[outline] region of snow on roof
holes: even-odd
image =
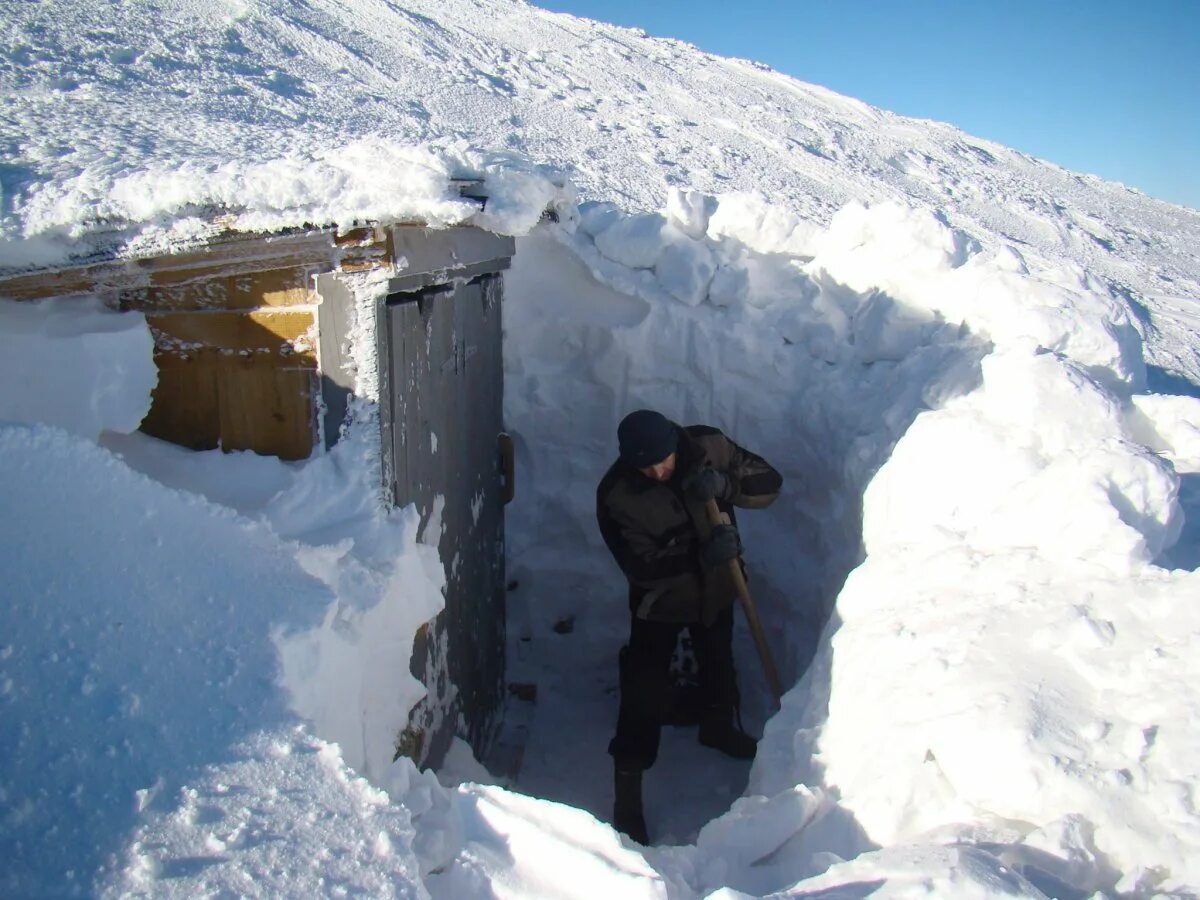
[[[305,227],[339,226],[345,229],[361,223],[414,223],[436,228],[469,222],[503,234],[527,232],[547,210],[569,200],[561,182],[527,164],[517,169],[508,161],[490,164],[478,153],[449,154],[370,138],[313,152],[256,162],[208,164],[185,159],[125,174],[97,183],[88,171],[63,183],[39,189],[24,210],[24,238],[12,237],[0,244],[0,268],[12,271],[115,256],[133,258],[183,250],[225,232],[270,233]]]

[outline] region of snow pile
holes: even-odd
[[[337,742],[348,764],[377,783],[392,762],[397,735],[406,725],[410,711],[426,691],[408,669],[416,629],[434,618],[443,606],[444,571],[436,550],[436,535],[417,542],[419,520],[413,508],[382,521],[378,509],[348,520],[336,516],[346,497],[361,498],[362,473],[370,471],[361,448],[348,445],[336,449],[325,465],[305,467],[288,493],[265,511],[280,533],[292,538],[298,531],[293,510],[318,505],[319,533],[302,532],[298,559],[304,570],[328,586],[339,600],[328,607],[320,628],[280,643],[283,682],[290,690],[292,709],[315,724],[319,735]],[[328,523],[335,523],[346,536],[329,533]],[[325,506],[332,496],[340,501]]]
[[[412,541],[413,516],[401,516],[402,556],[389,583],[370,583],[382,571],[334,557],[346,547],[316,548],[282,541],[264,521],[250,521],[191,494],[147,479],[106,450],[48,427],[0,427],[0,498],[6,511],[0,573],[11,592],[3,612],[4,645],[0,650],[0,730],[4,746],[3,891],[6,896],[89,894],[179,896],[228,892],[311,894],[352,891],[389,896],[451,896],[486,883],[486,872],[522,895],[557,893],[564,880],[588,873],[580,896],[665,896],[661,877],[609,829],[583,812],[485,787],[448,791],[404,758],[375,772],[376,788],[356,773],[373,768],[372,754],[350,759],[364,747],[390,746],[395,733],[372,723],[394,704],[409,650],[386,643],[412,634],[422,581],[440,582],[441,566],[432,550]],[[171,461],[177,451],[147,438],[119,439],[125,459],[183,480],[190,473]],[[297,482],[315,479],[343,497],[358,479],[328,471],[325,458],[296,471]],[[224,458],[226,479],[243,484],[261,475],[259,459],[237,453]],[[357,547],[383,552],[388,522],[359,523]],[[278,527],[282,501],[305,496],[299,482],[269,507]],[[339,741],[316,737],[296,708]],[[339,574],[333,590],[305,570]],[[341,710],[310,705],[334,697]]]
[[[1152,564],[1179,536],[1178,476],[1172,464],[1134,441],[1126,421],[1131,408],[1070,360],[1042,350],[1000,349],[984,361],[982,389],[917,419],[866,492],[864,526],[867,560],[851,576],[837,603],[842,629],[832,638],[832,698],[819,746],[824,773],[874,841],[887,845],[960,820],[993,829],[1000,843],[1026,836],[1013,821],[1040,825],[1039,846],[1077,870],[1053,873],[1084,890],[1112,888],[1111,873],[1126,874],[1118,889],[1181,888],[1200,879],[1200,828],[1182,786],[1196,784],[1200,771],[1196,662],[1189,649],[1200,635],[1200,616],[1191,600],[1200,588],[1197,572],[1165,571]],[[1165,415],[1161,425],[1168,447],[1189,436]],[[1200,421],[1200,402],[1176,397],[1170,407],[1187,403],[1193,421]],[[1069,813],[1070,827],[1045,820],[1050,810]]]
[[[231,747],[227,758],[204,766],[178,793],[156,796],[154,804],[141,812],[141,823],[127,838],[122,851],[99,876],[93,892],[102,897],[152,896],[181,898],[217,894],[260,896],[322,896],[346,892],[389,897],[423,897],[413,823],[408,807],[389,802],[388,795],[354,773],[342,760],[338,746],[314,737],[305,726],[295,725],[259,731]]]
[[[633,292],[660,293],[692,306],[707,302],[723,307],[748,302],[766,306],[779,286],[771,283],[770,255],[804,258],[816,229],[757,196],[737,194],[711,196],[695,191],[669,190],[664,212],[624,215],[610,202],[586,203],[580,207],[579,231],[591,238],[599,258],[591,257],[592,266],[606,278]]]
[[[1069,356],[1101,380],[1139,390],[1146,383],[1141,340],[1129,305],[1076,265],[1053,264],[1032,253],[1029,260],[1013,245],[1002,244],[984,256],[977,241],[950,226],[942,214],[887,202],[869,209],[853,203],[838,213],[816,247],[818,265],[836,279],[859,291],[873,288],[954,321],[963,321],[1002,346],[1021,342]]]
[[[958,308],[997,345],[981,364],[982,386],[916,418],[864,494],[863,538],[867,561],[852,573],[836,604],[840,623],[815,671],[829,667],[829,699],[797,690],[769,728],[769,758],[756,769],[756,785],[769,793],[814,772],[810,739],[796,741],[797,727],[827,714],[815,742],[817,767],[872,842],[889,846],[936,832],[939,840],[968,839],[1037,849],[1018,860],[1081,891],[1180,889],[1200,879],[1200,828],[1182,786],[1195,784],[1200,771],[1196,666],[1187,649],[1200,635],[1200,616],[1189,601],[1200,587],[1196,572],[1166,571],[1153,565],[1181,534],[1178,467],[1190,473],[1200,402],[1187,398],[1131,398],[1140,374],[1137,335],[1113,298],[1080,291],[1071,278],[981,271],[973,280],[948,234],[930,231],[890,267],[887,250],[922,238],[922,228],[896,234],[894,210],[848,211],[857,226],[840,234],[839,214],[813,264],[871,284],[873,262],[896,297],[922,298],[942,315],[956,309],[942,298],[976,298],[981,315],[959,299]],[[1139,444],[1137,423],[1155,413],[1156,444]],[[771,770],[780,759],[791,759],[790,770]],[[1004,297],[996,289],[1007,280],[1014,288]]]
[[[81,297],[33,304],[0,303],[0,382],[5,386],[0,395],[0,421],[53,424],[94,440],[105,430],[128,432],[136,430],[150,406],[150,395],[157,382],[157,371],[152,360],[153,340],[141,314],[120,315],[106,309],[97,298]]]
[[[0,575],[6,585],[2,686],[5,895],[87,892],[97,869],[106,865],[125,890],[167,891],[171,884],[204,884],[208,865],[222,870],[218,884],[242,890],[271,871],[284,892],[342,877],[372,892],[417,869],[407,811],[385,808],[387,799],[352,772],[384,774],[391,763],[390,746],[422,688],[406,670],[413,632],[439,609],[442,572],[435,550],[414,542],[415,516],[336,518],[362,503],[358,461],[333,455],[296,471],[274,473],[289,485],[259,522],[242,518],[191,493],[147,479],[106,450],[50,427],[0,427],[4,518]],[[145,437],[108,438],[128,460],[198,489],[180,450]],[[308,525],[288,504],[307,507],[306,497],[324,501],[319,519],[352,534],[326,547],[290,543],[275,531],[303,531]],[[250,497],[265,465],[286,471],[284,463],[238,454],[221,459],[222,489]],[[264,840],[276,830],[289,859],[324,859],[305,882],[298,868],[279,869],[278,848],[263,856]],[[155,836],[150,845],[127,834],[139,823]],[[334,745],[314,737],[295,712],[302,712]],[[394,853],[376,852],[378,842],[397,846]],[[198,455],[215,463],[220,451]]]
[[[181,788],[189,774],[224,758],[236,740],[292,720],[274,680],[277,664],[272,632],[312,626],[331,599],[327,591],[299,569],[291,553],[266,531],[190,495],[170,490],[128,469],[105,450],[53,428],[9,426],[0,429],[0,494],[2,501],[0,580],[5,586],[0,715],[3,719],[4,893],[10,897],[86,890],[97,867],[120,848],[139,811]]]

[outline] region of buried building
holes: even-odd
[[[378,424],[379,470],[386,504],[416,506],[424,526],[441,528],[436,543],[446,571],[445,609],[415,635],[410,670],[428,689],[397,740],[396,750],[423,765],[438,766],[454,736],[464,737],[481,753],[495,737],[505,693],[505,619],[504,504],[514,496],[511,445],[503,430],[501,337],[502,275],[514,253],[514,240],[470,225],[432,229],[423,224],[306,228],[269,233],[224,230],[214,221],[204,239],[149,254],[116,246],[68,263],[0,271],[0,303],[32,304],[53,299],[69,316],[72,304],[143,314],[152,337],[157,381],[140,431],[193,450],[249,450],[286,460],[302,460],[331,449],[353,416]],[[355,375],[379,384],[378,406],[354,395]],[[361,343],[376,344],[364,355]]]

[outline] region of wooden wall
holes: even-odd
[[[217,226],[198,249],[139,259],[110,260],[0,278],[0,297],[25,300],[95,293],[116,309],[144,312],[154,337],[159,380],[142,431],[193,449],[250,450],[291,460],[308,458],[316,443],[318,398],[322,395],[315,276],[329,272],[358,272],[391,265],[396,256],[395,227],[322,228],[270,235],[223,232]],[[400,226],[411,238],[410,254],[428,244],[425,263],[444,280],[449,267],[459,274],[458,257],[464,251],[450,234]]]
[[[153,335],[159,378],[142,430],[157,437],[195,449],[250,450],[291,460],[308,458],[314,445],[316,424],[314,412],[319,386],[316,347],[315,271],[302,265],[289,269],[162,284],[121,293],[120,308],[142,310]]]
[[[144,312],[155,341],[155,360],[160,377],[142,431],[193,449],[250,450],[291,460],[307,458],[315,445],[319,391],[315,275],[336,269],[344,258],[380,257],[380,237],[371,231],[338,237],[326,230],[292,235],[232,235],[197,250],[148,259],[116,262],[0,279],[0,296],[28,299],[86,293],[97,294],[114,308]]]

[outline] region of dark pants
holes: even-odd
[[[630,639],[620,656],[620,702],[616,733],[609,746],[609,751],[619,767],[644,769],[652,766],[657,758],[661,729],[671,688],[670,663],[682,628],[689,629],[697,662],[703,709],[702,725],[720,726],[731,724],[738,696],[732,653],[732,608],[720,613],[712,625],[655,622],[631,617]]]

